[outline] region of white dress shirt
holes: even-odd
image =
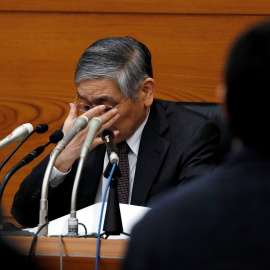
[[[131,149],[128,155],[129,163],[130,177],[129,181],[130,185],[129,200],[129,204],[130,204],[133,186],[136,168],[137,159],[138,155],[139,147],[143,130],[148,118],[149,114],[148,115],[144,121],[131,137],[128,139],[126,141],[130,148]],[[53,167],[50,179],[50,186],[55,187],[59,185],[65,178],[66,175],[70,172],[71,168],[68,172],[64,173],[59,171],[54,167]],[[108,181],[108,178],[105,178],[102,174],[96,196],[95,203],[100,202],[102,202],[105,192]],[[106,168],[108,164],[109,161],[108,156],[106,151],[104,158],[103,169],[103,173]],[[109,190],[108,192],[107,196],[108,198]],[[107,197],[106,200],[107,202]]]

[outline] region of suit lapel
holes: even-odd
[[[132,193],[131,204],[138,205],[145,205],[147,198],[147,196],[159,170],[162,163],[170,145],[169,141],[168,141],[161,136],[169,127],[165,116],[165,112],[163,107],[158,104],[154,103],[151,108],[149,118],[143,131],[139,149],[133,189]]]

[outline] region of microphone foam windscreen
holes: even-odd
[[[114,133],[109,129],[104,129],[101,134],[102,139],[105,140],[105,137],[108,136],[112,136],[112,140],[114,137]]]
[[[59,142],[63,137],[64,135],[62,131],[61,130],[57,130],[51,134],[49,140],[50,138],[50,142],[55,144]]]
[[[39,133],[45,133],[48,129],[48,125],[44,123],[40,124],[35,128],[35,130],[38,134]]]

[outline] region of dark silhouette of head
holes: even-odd
[[[270,109],[268,98],[268,91],[270,91],[270,22],[262,22],[250,28],[237,38],[230,51],[225,69],[224,79],[226,87],[226,98],[225,102],[229,116],[230,123],[233,134],[241,139],[246,144],[261,148],[270,148],[270,132],[268,126],[269,118],[270,114],[268,109]]]

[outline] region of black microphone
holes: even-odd
[[[53,143],[55,144],[59,142],[63,137],[63,132],[60,130],[56,130],[55,132],[51,134],[50,139],[50,141],[44,145],[38,147],[22,159],[17,165],[19,166],[21,165],[24,166],[29,163],[41,154],[49,144]],[[19,163],[20,165],[18,165]]]
[[[48,125],[44,123],[40,124],[32,131],[34,132],[41,133],[45,133],[48,129]]]
[[[49,138],[50,141],[45,145],[47,145],[51,143],[55,144],[59,142],[63,137],[64,135],[62,131],[63,130],[57,130],[51,134]]]
[[[114,140],[114,133],[109,129],[104,129],[101,135],[101,137],[104,142],[106,146],[109,159],[111,163],[118,163],[119,159],[115,144],[114,143],[113,138]]]
[[[24,136],[24,140],[18,144],[16,148],[9,154],[1,164],[0,167],[0,172],[3,167],[13,155],[20,147],[32,134],[36,132],[39,133],[45,133],[48,129],[48,125],[44,123],[40,124],[35,128],[35,129],[28,133],[28,134],[25,138]],[[24,125],[23,125],[18,128],[20,128],[19,131],[21,130]]]
[[[9,171],[4,178],[0,184],[0,203],[1,205],[2,194],[3,196],[4,189],[7,183],[13,174],[22,167],[29,163],[41,154],[49,144],[54,143],[54,144],[60,141],[63,137],[63,132],[60,130],[58,130],[51,134],[49,142],[42,146],[38,147],[26,156]]]

